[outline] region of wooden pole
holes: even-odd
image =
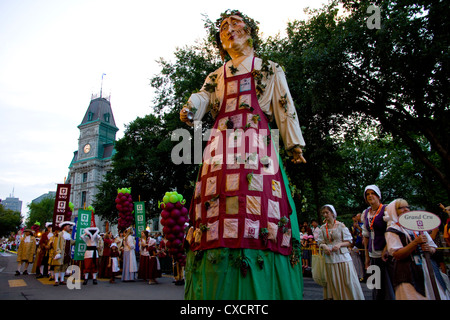
[[[430,278],[433,290],[434,296],[435,296],[435,300],[441,300],[440,297],[439,290],[438,290],[435,276],[434,271],[430,257],[430,252],[426,251],[426,253],[424,250],[424,256],[426,261],[428,273],[429,273]],[[421,231],[418,233],[421,235],[424,233]]]

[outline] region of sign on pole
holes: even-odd
[[[135,202],[134,205],[135,216],[136,232],[136,237],[140,239],[141,232],[145,230],[146,229],[145,210],[145,203],[143,202]]]
[[[71,188],[71,184],[58,184],[55,198],[55,202],[53,216],[53,225],[55,226],[62,222],[66,220],[66,216],[68,212],[69,208],[70,192]]]
[[[74,260],[84,260],[84,254],[86,250],[86,243],[81,239],[81,235],[84,234],[85,229],[90,227],[91,225],[91,219],[92,211],[86,210],[80,210],[82,209],[78,210],[78,217],[76,229],[76,236],[75,241],[76,239],[75,245]]]
[[[423,231],[432,230],[439,226],[441,222],[440,218],[436,215],[432,213],[425,211],[412,211],[402,214],[399,218],[399,224],[403,226],[406,229],[414,231]]]

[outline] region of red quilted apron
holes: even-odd
[[[225,92],[221,107],[203,155],[203,163],[196,183],[194,195],[190,210],[190,218],[195,230],[195,242],[190,246],[193,251],[224,247],[229,248],[266,249],[286,255],[291,254],[291,227],[289,216],[292,210],[289,204],[278,160],[277,152],[274,147],[267,120],[259,105],[252,72],[236,76],[227,77],[225,64],[224,69]],[[255,59],[253,57],[252,70],[253,72]]]

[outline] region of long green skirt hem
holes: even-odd
[[[185,272],[185,300],[301,300],[303,296],[303,279],[301,261],[292,266],[289,257],[267,250],[218,248],[194,252],[188,250]],[[242,260],[245,260],[248,266],[245,277],[241,269]]]

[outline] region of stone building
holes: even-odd
[[[111,100],[101,97],[92,97],[88,108],[79,126],[80,134],[78,141],[78,148],[75,152],[69,167],[69,173],[66,182],[71,184],[71,193],[70,200],[74,205],[73,217],[76,217],[78,210],[92,205],[98,191],[98,187],[103,180],[106,173],[112,170],[112,157],[115,152],[114,145],[118,129],[115,122],[110,102]],[[101,231],[105,231],[105,222],[96,217],[96,225]]]

